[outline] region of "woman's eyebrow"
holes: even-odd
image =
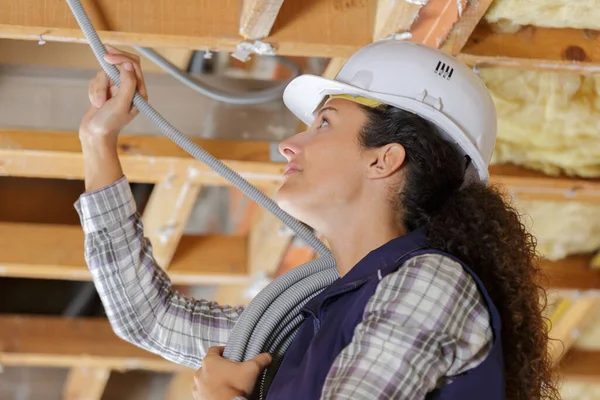
[[[321,108],[316,115],[319,116],[324,112],[329,110],[337,112],[339,111],[336,108],[329,106]]]

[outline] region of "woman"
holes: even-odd
[[[311,127],[279,144],[288,162],[283,184],[277,195],[279,206],[325,235],[333,251],[341,278],[309,302],[303,311],[306,319],[286,355],[268,394],[271,399],[559,399],[547,350],[547,328],[541,313],[545,294],[538,281],[534,238],[525,230],[516,211],[505,203],[497,189],[486,185],[488,165],[495,140],[495,112],[488,92],[472,71],[438,50],[406,42],[384,41],[367,46],[352,56],[334,81],[308,76],[296,77],[283,96],[289,108]],[[85,161],[86,192],[76,204],[86,236],[86,258],[114,331],[122,338],[172,361],[198,369],[194,396],[209,399],[248,398],[260,373],[271,361],[265,353],[248,362],[237,363],[222,358],[222,348],[243,308],[218,305],[212,302],[181,297],[171,289],[170,280],[153,260],[151,243],[143,237],[143,227],[115,149],[120,131],[138,112],[130,106],[135,89],[147,96],[138,57],[110,48],[106,61],[121,68],[121,89],[112,86],[102,71],[90,82],[91,108],[82,120],[80,135]]]

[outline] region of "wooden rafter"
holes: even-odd
[[[517,33],[503,33],[495,32],[490,25],[483,23],[477,27],[469,38],[460,55],[460,59],[469,65],[483,67],[494,67],[543,70],[569,72],[581,74],[596,74],[600,72],[600,35],[589,31],[567,28],[547,28],[527,26],[522,28]]]
[[[187,369],[124,341],[116,336],[107,320],[99,318],[79,318],[73,319],[61,317],[29,316],[1,315],[0,320],[0,363],[4,366],[22,366],[96,368],[125,371],[130,370],[148,370],[169,372]]]
[[[43,279],[92,280],[84,258],[84,239],[81,227],[68,225],[33,224],[17,223],[0,223],[0,276],[34,278]],[[236,236],[183,236],[180,242],[169,270],[169,275],[174,284],[206,284],[240,282],[247,282],[247,247],[245,238]],[[36,249],[35,253],[30,249]]]
[[[269,35],[284,0],[243,0],[242,11],[240,21],[240,28],[239,32],[245,39],[252,40],[262,39]]]
[[[573,290],[596,290],[600,289],[600,270],[589,268],[592,260],[592,255],[573,255],[557,261],[541,260],[540,265],[546,277],[546,281],[541,282],[542,285],[556,289]]]
[[[76,367],[70,369],[63,390],[63,400],[101,400],[105,387],[110,375],[110,370],[105,368]]]
[[[68,133],[10,130],[0,130],[0,174],[12,176],[70,179],[83,179],[83,160],[77,133]],[[207,185],[223,185],[228,183],[203,164],[194,159],[164,136],[125,136],[120,137],[119,146],[123,168],[130,181],[155,183],[172,176],[188,176],[192,170],[192,183]],[[502,184],[519,198],[562,201],[600,202],[600,179],[582,179],[559,176],[554,177],[513,165],[500,165],[490,167],[492,183]],[[270,161],[270,144],[266,142],[223,140],[206,140],[194,139],[196,143],[224,162],[261,189],[268,190],[278,188],[282,181],[284,163]]]
[[[452,29],[444,41],[441,49],[452,55],[456,55],[460,53],[464,46],[476,27],[479,23],[493,1],[494,0],[478,0],[477,2],[471,1],[466,2],[465,9],[462,13],[459,19],[454,25]]]
[[[149,238],[153,246],[153,255],[158,264],[165,269],[168,268],[177,248],[184,229],[200,191],[201,185],[193,182],[191,176],[171,176],[157,183],[154,187],[143,216],[145,236]]]
[[[570,381],[574,381],[597,384],[600,384],[600,350],[588,350],[573,348],[569,352],[560,362],[560,369],[561,379]]]
[[[98,318],[85,318],[69,319],[61,317],[1,315],[0,320],[0,363],[5,366],[29,366],[66,368],[97,368],[119,370],[149,370],[161,372],[178,372],[183,386],[192,373],[189,369],[166,360],[154,354],[136,347],[118,338],[113,332],[108,321]],[[600,351],[573,348],[560,363],[561,375],[563,379],[592,382],[600,382]],[[53,337],[51,341],[47,337]]]
[[[511,194],[521,199],[536,200],[563,201],[575,201],[589,203],[596,203],[600,202],[600,178],[595,178],[589,179],[573,178],[562,175],[558,176],[549,176],[540,172],[524,168],[511,164],[506,164],[502,165],[494,165],[489,168],[490,174],[490,181],[494,184],[501,185],[508,189]]]
[[[421,2],[396,1],[384,0],[377,0],[376,5],[375,24],[373,34],[373,41],[384,39],[396,34],[401,34],[409,31],[413,23],[417,18],[422,7],[428,0]]]
[[[83,179],[83,160],[77,133],[71,133],[7,130],[0,130],[0,174],[13,176],[69,179]],[[136,136],[122,135],[119,140],[120,159],[125,173],[131,182],[150,183],[159,182],[172,176],[189,176],[191,184],[218,185],[228,184],[225,180],[203,164],[196,160],[166,137]],[[284,165],[271,163],[267,142],[256,143],[244,141],[222,140],[204,140],[194,139],[196,143],[253,183],[262,187],[277,187],[280,183]]]
[[[105,1],[99,2],[99,10],[103,20],[96,25],[105,28],[98,33],[104,42],[116,45],[135,45],[151,47],[199,49],[210,49],[226,51],[234,51],[243,38],[239,36],[239,19],[242,9],[242,2],[237,0],[201,0],[183,3],[175,3],[170,7],[161,7],[159,3],[154,3],[143,0],[130,0],[124,8],[117,2]],[[371,42],[372,34],[368,4],[364,1],[341,2],[337,0],[324,0],[315,2],[293,1],[284,1],[279,12],[276,29],[265,40],[274,46],[280,55],[347,57],[359,48]],[[26,0],[3,0],[0,4],[0,37],[18,39],[38,40],[41,34],[46,41],[83,41],[83,36],[65,1]],[[145,10],[142,16],[135,10]]]
[[[554,363],[558,363],[561,359],[570,349],[574,344],[577,338],[577,334],[579,330],[584,328],[590,321],[590,316],[594,309],[600,304],[598,299],[595,297],[584,296],[575,300],[564,300],[570,302],[566,310],[558,320],[553,323],[549,336],[550,340],[549,345],[549,350]]]

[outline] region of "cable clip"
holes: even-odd
[[[235,52],[231,54],[231,56],[243,62],[249,61],[251,54],[266,55],[275,55],[275,48],[271,44],[258,40],[252,42],[246,41],[239,43]]]
[[[47,42],[43,39],[43,35],[41,34],[40,33],[39,38],[38,45],[43,45]]]

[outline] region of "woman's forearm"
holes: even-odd
[[[98,190],[115,182],[123,176],[123,172],[117,150],[116,138],[97,137],[81,132],[80,137],[84,162],[85,188],[86,192],[92,192]]]

